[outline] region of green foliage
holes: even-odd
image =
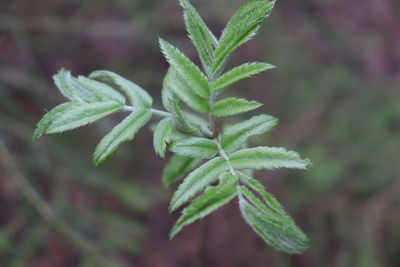
[[[228,127],[224,130],[222,134],[221,143],[222,147],[225,151],[230,152],[234,151],[240,148],[247,143],[248,138],[254,135],[258,135],[263,134],[273,129],[277,125],[277,120],[271,116],[267,115],[259,115],[245,121]]]
[[[229,71],[220,77],[211,84],[211,91],[218,92],[222,90],[230,85],[235,83],[243,79],[251,77],[251,76],[270,69],[274,68],[274,66],[267,63],[249,63],[236,67]]]
[[[170,67],[164,79],[162,91],[162,103],[166,111],[158,110],[152,107],[153,101],[149,94],[138,85],[110,71],[95,71],[87,78],[81,76],[74,78],[69,71],[62,69],[54,78],[55,84],[63,95],[71,101],[57,107],[44,116],[38,125],[34,135],[35,139],[44,134],[59,133],[85,125],[118,111],[131,112],[128,116],[105,136],[96,148],[93,159],[95,165],[100,164],[112,155],[122,143],[132,140],[137,132],[148,123],[151,118],[158,117],[163,118],[155,127],[153,143],[155,152],[164,158],[167,150],[174,153],[163,171],[163,182],[168,187],[183,180],[171,198],[169,210],[174,211],[188,203],[170,234],[171,239],[185,226],[208,215],[237,197],[244,218],[258,235],[267,243],[279,250],[289,253],[301,253],[308,247],[308,240],[275,198],[265,190],[261,183],[251,177],[255,170],[271,170],[281,168],[306,169],[310,161],[301,159],[298,153],[281,148],[271,147],[247,148],[250,137],[267,133],[277,125],[277,119],[267,115],[259,115],[227,127],[220,133],[216,125],[218,117],[229,116],[247,112],[260,107],[261,103],[233,97],[222,99],[218,98],[223,89],[243,79],[267,70],[274,67],[268,63],[249,63],[236,67],[222,75],[223,69],[231,53],[255,35],[266,17],[271,13],[275,0],[251,0],[244,4],[231,19],[219,39],[214,36],[188,0],[181,0],[180,3],[184,10],[184,19],[189,36],[197,50],[204,69],[202,70],[175,47],[161,38],[160,47]],[[129,105],[125,105],[125,96],[101,81],[115,84],[127,97]]]
[[[137,132],[149,121],[151,117],[151,113],[147,110],[143,109],[138,109],[125,118],[121,123],[114,127],[112,131],[107,135],[103,138],[97,147],[93,155],[93,161],[95,165],[98,165],[104,161],[115,152],[116,149],[124,142],[132,140]]]
[[[126,94],[129,100],[130,104],[138,107],[145,108],[151,108],[153,100],[150,96],[146,91],[136,84],[126,79],[115,73],[108,71],[95,71],[88,76],[94,79],[97,79],[114,83]]]
[[[188,0],[181,0],[180,3],[184,10],[184,19],[189,36],[193,43],[197,49],[200,58],[205,69],[208,75],[214,62],[214,48],[218,45],[218,41],[209,29],[202,19],[198,13],[189,2]]]
[[[164,157],[165,157],[166,147],[167,145],[170,141],[173,128],[173,124],[171,118],[165,118],[159,122],[155,130],[154,135],[154,143],[153,141],[155,151],[159,156]]]
[[[215,157],[218,153],[218,148],[215,142],[205,138],[193,137],[187,137],[189,138],[178,140],[170,147],[170,151],[180,155],[187,156],[195,158],[208,159]]]
[[[235,115],[253,110],[258,108],[263,105],[262,104],[256,101],[250,101],[244,100],[246,99],[231,97],[233,98],[227,98],[220,101],[214,104],[213,112],[212,112],[215,116],[219,117]]]
[[[171,239],[185,226],[192,223],[197,220],[205,217],[217,209],[221,207],[229,202],[237,195],[236,186],[235,187],[236,180],[234,176],[229,173],[224,173],[220,179],[220,182],[218,186],[211,186],[207,188],[202,196],[196,199],[187,207],[182,211],[182,216],[178,220],[171,231],[170,236]]]

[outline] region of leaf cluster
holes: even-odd
[[[271,170],[281,168],[306,169],[310,162],[303,159],[295,152],[275,147],[262,147],[248,148],[248,139],[255,135],[266,134],[277,125],[277,119],[269,115],[259,115],[233,125],[226,126],[221,132],[217,131],[215,125],[220,118],[245,113],[259,108],[262,104],[258,102],[234,97],[220,98],[220,94],[231,85],[251,76],[273,68],[270,63],[246,63],[226,71],[224,70],[231,55],[237,48],[251,39],[257,32],[265,18],[270,14],[275,4],[275,0],[249,0],[232,17],[219,38],[214,35],[188,0],[179,0],[184,12],[184,21],[190,38],[198,53],[202,66],[197,66],[175,46],[160,38],[160,48],[170,66],[163,83],[162,94],[162,103],[165,111],[154,109],[152,99],[146,91],[136,84],[110,71],[95,71],[87,77],[73,77],[69,71],[62,69],[54,78],[55,83],[60,91],[69,101],[48,112],[38,124],[34,135],[35,139],[44,134],[60,133],[87,125],[116,112],[125,112],[129,114],[101,140],[93,155],[94,164],[98,165],[111,156],[122,143],[132,140],[137,132],[149,122],[152,117],[162,117],[154,126],[154,150],[160,157],[165,157],[167,151],[174,153],[167,164],[163,174],[163,181],[166,186],[179,185],[172,197],[169,210],[173,212],[185,205],[181,216],[170,233],[172,239],[183,227],[205,217],[235,198],[239,198],[239,206],[243,217],[257,234],[267,243],[279,250],[289,253],[301,253],[308,247],[308,240],[275,198],[265,190],[261,183],[249,175],[255,170]],[[113,84],[119,91],[108,85]]]

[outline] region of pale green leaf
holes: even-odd
[[[207,162],[193,171],[185,178],[176,191],[172,197],[169,210],[171,212],[177,209],[214,182],[218,179],[218,176],[225,172],[227,172],[229,168],[227,163],[225,159],[221,157],[217,157]]]
[[[204,113],[209,112],[209,104],[207,100],[203,98],[198,95],[191,89],[187,83],[177,72],[174,68],[171,68],[167,77],[166,78],[167,86],[172,89],[176,96],[177,96],[186,104],[190,107],[199,112],[203,112]]]
[[[254,179],[246,179],[245,181],[246,185],[259,195],[262,199],[263,200],[263,204],[276,213],[280,214],[284,216],[288,216],[287,215],[284,209],[281,205],[271,193],[266,192],[264,187],[258,180]]]
[[[73,102],[68,102],[63,104],[62,104],[54,108],[43,116],[43,118],[37,123],[36,128],[33,135],[33,140],[35,140],[39,138],[44,134],[45,134],[48,128],[51,124],[56,118],[61,116],[64,112],[73,108],[77,105]]]
[[[79,85],[83,88],[84,88],[96,96],[96,98],[100,101],[115,101],[124,105],[126,101],[124,96],[111,87],[105,84],[92,79],[87,78],[83,76],[79,76],[76,80]]]
[[[100,70],[101,71],[96,71],[90,74],[90,78],[106,81],[114,83],[125,93],[129,100],[131,104],[137,107],[146,108],[151,108],[153,101],[150,95],[142,88],[138,85],[131,81],[115,73],[110,71]]]
[[[270,14],[275,3],[275,0],[253,0],[245,3],[234,15],[230,20],[225,28],[219,41],[219,45],[215,51],[215,63],[213,67],[213,73],[219,72],[230,54],[237,48],[252,38],[257,32],[265,18]]]
[[[232,152],[242,147],[246,143],[248,138],[254,135],[258,135],[263,134],[273,129],[277,124],[278,120],[272,116],[266,115],[259,115],[255,116],[248,120],[231,126],[226,128],[223,132],[221,142],[223,149],[228,152]]]
[[[208,98],[210,95],[210,90],[207,78],[204,74],[194,63],[175,47],[169,43],[162,39],[160,39],[160,46],[167,60],[170,64],[179,74],[188,83],[195,93],[204,98]]]
[[[185,156],[178,155],[174,155],[169,161],[164,169],[163,173],[163,177],[162,179],[165,186],[169,187],[173,184],[179,181],[185,175],[196,167],[200,163],[200,159],[187,157]]]
[[[93,158],[94,165],[98,165],[104,161],[113,154],[120,145],[125,142],[133,140],[136,133],[150,120],[151,116],[151,112],[147,110],[143,109],[138,109],[132,113],[124,119],[121,123],[114,127],[110,133],[103,138],[97,147],[94,153]]]
[[[42,132],[45,127],[45,134],[51,134],[60,133],[78,128],[89,124],[118,111],[122,110],[122,105],[119,103],[111,101],[106,102],[88,103],[84,103],[72,102],[58,108],[48,116],[43,118],[44,121],[40,127]],[[40,133],[39,131],[37,135]]]
[[[171,145],[169,149],[173,152],[180,155],[205,159],[209,159],[215,157],[218,153],[218,148],[215,142],[208,139],[196,137],[191,137],[191,138],[179,140],[175,142]]]
[[[97,102],[102,101],[90,91],[78,84],[77,80],[72,76],[70,71],[63,68],[62,67],[57,74],[53,76],[53,80],[59,90],[65,97],[74,102],[84,103],[89,102]]]
[[[299,254],[304,252],[308,248],[309,242],[307,238],[304,234],[295,224],[289,215],[284,212],[283,209],[277,212],[269,207],[270,203],[269,202],[267,207],[262,201],[245,187],[241,186],[240,188],[239,203],[242,214],[245,220],[262,239],[268,244],[279,250],[292,254]],[[269,199],[273,199],[273,205],[279,204],[277,200],[272,195],[268,194]]]
[[[257,147],[255,148],[244,149],[233,153],[229,156],[231,163],[235,169],[258,169],[256,170],[265,169],[270,170],[272,169],[285,168],[306,169],[309,164],[310,164],[309,160],[305,160],[301,159],[298,153],[293,151],[289,151],[283,148],[269,147]]]
[[[246,99],[231,97],[233,98],[227,98],[222,100],[215,103],[213,107],[213,114],[218,117],[229,116],[247,112],[256,109],[261,106],[262,106],[262,104],[256,101],[247,101]]]
[[[231,201],[237,194],[235,182],[231,174],[227,173],[222,175],[221,182],[218,186],[211,186],[206,189],[203,195],[194,200],[191,204],[182,211],[182,216],[178,220],[172,229],[170,235],[170,239],[173,239],[176,234],[180,232],[183,227],[192,223],[197,220],[205,217],[219,208]]]
[[[170,141],[173,128],[173,124],[171,118],[165,118],[159,122],[156,128],[155,128],[153,144],[154,144],[154,148],[157,154],[162,157],[165,157],[166,146]]]
[[[212,83],[210,87],[212,92],[216,92],[220,91],[236,82],[246,78],[252,77],[251,76],[270,69],[274,68],[274,66],[266,63],[247,63],[234,68],[220,77]]]
[[[214,62],[214,50],[218,43],[216,38],[209,29],[193,6],[192,6],[188,0],[180,0],[180,3],[184,10],[184,18],[187,30],[190,38],[197,49],[200,58],[205,69],[210,70]]]

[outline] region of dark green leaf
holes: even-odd
[[[200,162],[200,159],[192,158],[184,156],[178,155],[174,155],[169,161],[164,169],[163,173],[163,177],[162,179],[165,186],[169,187],[173,184],[179,181],[185,175],[190,171],[194,169]]]

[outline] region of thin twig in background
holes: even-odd
[[[106,258],[98,252],[96,248],[86,240],[81,237],[79,233],[74,230],[63,221],[57,217],[49,206],[39,195],[30,184],[21,172],[12,156],[2,140],[0,140],[0,163],[9,176],[14,182],[16,186],[21,192],[29,203],[33,206],[48,225],[62,235],[66,239],[71,242],[76,249],[82,252],[85,256],[94,260],[100,266],[121,266],[121,265]]]

